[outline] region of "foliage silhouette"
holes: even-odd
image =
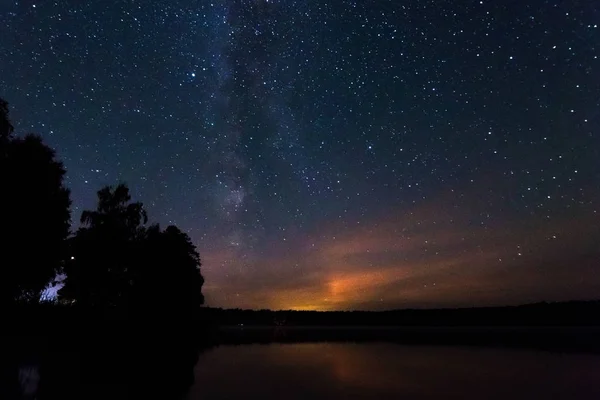
[[[201,290],[204,281],[199,271],[201,265],[199,255],[187,234],[184,233],[174,226],[169,226],[162,232],[157,224],[147,229],[143,245],[145,261],[140,270],[136,271],[135,299],[138,310],[149,310],[154,315],[158,315],[162,317],[174,317],[195,318],[199,307],[204,301]]]
[[[98,191],[98,205],[96,211],[83,211],[81,218],[81,227],[69,241],[69,251],[64,270],[66,277],[63,288],[59,292],[59,297],[76,301],[79,305],[108,307],[122,305],[126,300],[132,272],[135,268],[135,252],[144,235],[143,224],[148,221],[141,203],[130,203],[129,189],[124,185],[119,185],[114,190],[109,186]]]
[[[148,219],[142,204],[138,202],[131,202],[128,186],[121,184],[114,188],[106,187],[98,191],[98,205],[96,211],[83,211],[81,218],[82,226],[69,241],[69,255],[65,264],[66,280],[58,294],[60,299],[73,302],[79,305],[104,309],[110,308],[129,317],[184,317],[191,320],[203,302],[201,291],[203,279],[200,273],[200,258],[189,237],[173,225],[162,231],[158,225],[146,226]]]
[[[158,225],[145,226],[149,220],[141,202],[132,202],[127,186],[106,187],[98,191],[98,208],[81,213],[81,228],[69,238],[70,214],[70,193],[63,185],[65,170],[53,151],[35,134],[15,138],[9,116],[8,103],[0,98],[0,208],[1,252],[0,307],[5,313],[6,336],[0,346],[0,398],[76,399],[85,398],[181,398],[193,380],[193,367],[200,351],[204,327],[201,323],[199,308],[203,301],[201,290],[204,281],[200,273],[200,258],[189,236],[173,225],[162,231]],[[57,293],[62,303],[40,302],[40,295],[58,273],[65,274],[64,287]],[[166,334],[152,328],[157,322],[170,327]],[[145,342],[153,343],[150,352]],[[119,316],[129,317],[124,322]]]
[[[8,139],[12,135],[14,128],[10,121],[9,116],[9,112],[8,103],[4,99],[0,98],[0,140],[4,141]]]
[[[0,98],[0,186],[2,190],[0,197],[0,211],[2,246],[0,254],[0,264],[2,268],[0,283],[0,305],[6,306],[21,301],[37,301],[48,283],[55,277],[64,256],[64,243],[69,233],[70,213],[70,193],[63,183],[65,171],[62,163],[56,160],[54,151],[42,142],[41,137],[30,134],[21,138],[13,136],[13,128],[8,116],[8,104]]]

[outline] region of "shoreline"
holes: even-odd
[[[442,326],[402,326],[398,327],[384,326],[310,326],[275,327],[267,326],[229,326],[213,327],[211,338],[214,345],[228,345],[325,342],[352,342],[359,343],[384,342],[405,345],[431,345],[523,348],[552,351],[600,354],[600,327],[576,326]]]

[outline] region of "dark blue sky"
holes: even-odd
[[[155,222],[176,224],[191,235],[203,258],[207,303],[213,306],[333,309],[480,305],[597,297],[600,287],[599,209],[600,179],[600,6],[594,2],[544,1],[428,1],[396,2],[248,0],[182,1],[0,1],[0,95],[10,102],[12,116],[18,133],[39,132],[65,163],[73,200],[73,221],[77,221],[82,210],[94,206],[96,191],[103,185],[126,181]]]

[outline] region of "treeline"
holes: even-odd
[[[142,203],[133,201],[128,187],[123,184],[101,188],[98,192],[97,208],[82,212],[78,229],[72,232],[70,192],[64,181],[66,170],[53,151],[37,135],[15,135],[6,101],[0,99],[0,309],[2,320],[0,352],[0,399],[82,399],[181,398],[193,380],[193,368],[200,350],[206,346],[198,311],[203,301],[200,257],[189,237],[175,226],[162,227],[150,223]],[[61,284],[56,297],[43,298],[49,286]]]
[[[141,202],[133,202],[128,187],[124,184],[104,187],[97,192],[98,200],[96,209],[83,211],[80,218],[80,226],[75,232],[71,231],[71,206],[70,191],[64,184],[65,169],[53,150],[43,143],[41,137],[31,134],[17,137],[9,117],[8,103],[0,98],[0,225],[2,244],[0,251],[0,262],[2,277],[0,281],[0,308],[5,311],[15,310],[15,314],[41,318],[45,315],[64,316],[65,312],[46,307],[36,307],[41,300],[52,300],[53,304],[83,311],[78,314],[97,317],[122,317],[128,319],[148,317],[159,319],[195,319],[203,299],[201,289],[204,281],[200,272],[200,257],[187,234],[173,225],[163,229],[157,224],[149,224],[147,214]],[[41,299],[47,288],[58,283],[62,285],[55,299]],[[69,311],[71,316],[79,312]]]
[[[262,326],[273,327],[318,326],[326,327],[335,326],[357,327],[364,326],[380,327],[425,326],[600,326],[600,301],[573,301],[556,303],[539,303],[519,306],[447,309],[409,309],[377,312],[359,311],[334,311],[328,312],[306,311],[283,311],[206,308],[201,309],[204,320],[215,326],[233,326],[242,327]]]

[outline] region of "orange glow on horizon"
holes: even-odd
[[[416,207],[409,213],[393,215],[381,220],[350,228],[332,227],[298,239],[293,246],[272,249],[266,263],[255,266],[250,262],[245,266],[236,265],[236,254],[225,251],[213,252],[203,259],[206,283],[207,304],[236,308],[312,310],[388,309],[392,308],[491,305],[592,297],[592,293],[600,293],[600,280],[584,279],[580,276],[593,276],[600,265],[584,251],[598,234],[600,224],[591,223],[590,218],[572,216],[539,222],[524,220],[505,221],[492,229],[485,226],[473,226],[471,214],[476,211],[450,207],[453,199],[443,198],[446,209],[439,209],[434,202]],[[581,274],[566,273],[575,264]],[[572,255],[581,247],[581,257],[574,260]]]

